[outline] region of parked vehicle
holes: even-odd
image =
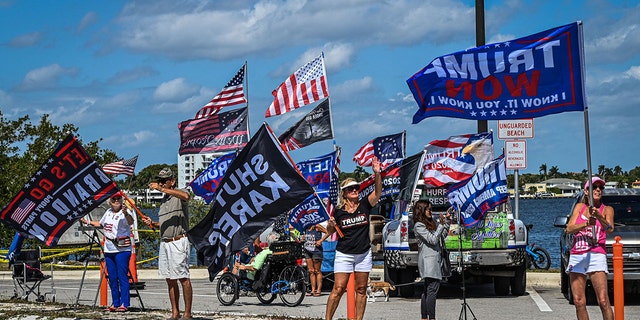
[[[526,246],[527,257],[528,259],[527,264],[527,268],[530,269],[534,266],[536,269],[549,270],[551,263],[551,259],[550,255],[547,250],[540,246],[536,246],[534,242],[531,244]],[[526,225],[528,231],[532,230],[533,224],[528,224],[530,225]]]
[[[609,286],[609,292],[613,294],[613,251],[612,246],[615,236],[620,236],[623,244],[624,285],[625,293],[640,293],[640,189],[603,189],[602,203],[614,208],[614,230],[612,234],[608,235],[606,243]],[[563,231],[559,240],[561,256],[561,270],[566,270],[573,241],[574,235],[567,234]],[[576,205],[581,202],[584,192],[580,191],[576,197],[567,215],[556,217],[554,227],[565,228]],[[569,302],[574,303],[569,282],[569,277],[567,273],[561,272],[561,291]],[[597,301],[590,281],[587,281],[587,302],[592,305]]]
[[[460,281],[462,276],[456,267],[460,264],[465,275],[489,277],[494,281],[494,290],[497,295],[523,295],[526,290],[526,247],[528,239],[526,227],[522,221],[514,218],[509,205],[504,204],[488,212],[482,221],[472,228],[459,228],[457,223],[452,224],[445,248],[449,251],[453,274],[447,281],[451,282]],[[394,207],[395,214],[391,214],[392,219],[385,225],[382,233],[384,253],[385,280],[394,283],[400,295],[404,297],[414,296],[414,288],[412,284],[419,275],[417,267],[418,248],[414,233],[410,207],[406,210]],[[429,199],[432,205],[434,218],[445,212],[449,206],[445,188],[426,188],[420,180],[414,195],[416,199]]]

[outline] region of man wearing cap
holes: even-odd
[[[593,286],[602,315],[604,320],[614,320],[614,315],[609,301],[607,277],[608,270],[606,252],[606,236],[614,231],[614,212],[613,208],[602,203],[602,194],[605,187],[605,181],[595,176],[585,183],[582,203],[577,203],[566,227],[566,234],[575,234],[566,271],[569,275],[572,295],[576,313],[578,319],[588,319],[589,317],[586,305],[586,292],[587,276],[589,277]]]
[[[144,217],[143,221],[152,228],[159,227],[161,237],[158,262],[158,271],[160,276],[165,278],[168,286],[169,296],[172,308],[172,319],[191,319],[192,295],[192,288],[188,263],[191,249],[186,233],[189,225],[188,206],[189,194],[187,190],[175,188],[177,182],[174,174],[170,168],[165,167],[158,174],[155,182],[149,183],[149,189],[156,190],[164,193],[158,214],[160,220],[156,223],[148,217]],[[185,310],[181,318],[179,307],[179,300],[180,294],[178,280],[182,287],[185,306]]]

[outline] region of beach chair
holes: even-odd
[[[24,250],[17,255],[14,263],[12,266],[12,276],[14,283],[14,298],[19,298],[25,300],[33,293],[36,297],[36,301],[44,302],[46,294],[53,294],[53,291],[42,294],[40,290],[40,286],[43,281],[53,278],[52,276],[43,273],[41,269],[41,248],[39,247],[35,249]]]

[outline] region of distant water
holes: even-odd
[[[551,256],[551,268],[560,268],[560,247],[559,242],[562,229],[552,226],[556,216],[564,216],[569,214],[573,202],[573,198],[553,198],[549,199],[519,199],[519,218],[526,224],[534,224],[529,236],[529,242],[541,246],[547,250]],[[511,199],[512,208],[515,210],[515,200]]]

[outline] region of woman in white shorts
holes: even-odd
[[[604,205],[601,202],[605,181],[596,176],[585,183],[583,201],[575,206],[571,217],[566,228],[567,234],[574,234],[574,242],[570,252],[570,257],[566,272],[569,273],[572,293],[578,319],[588,319],[589,315],[586,306],[586,295],[585,291],[588,275],[594,288],[603,318],[607,320],[613,320],[614,316],[610,303],[608,293],[607,276],[608,272],[606,256],[606,234],[613,232],[614,225],[614,211],[612,207]],[[593,199],[593,205],[589,207],[590,199],[590,194]]]
[[[356,319],[363,319],[366,306],[366,291],[369,274],[372,269],[372,259],[369,232],[369,217],[372,207],[376,205],[380,197],[382,186],[380,171],[380,161],[375,157],[372,162],[375,179],[375,187],[373,192],[359,201],[360,184],[352,178],[345,179],[341,184],[340,200],[334,213],[327,225],[328,234],[338,231],[339,237],[337,242],[334,264],[334,285],[327,301],[325,319],[332,319],[347,285],[351,273],[354,273],[356,296],[355,307]]]

